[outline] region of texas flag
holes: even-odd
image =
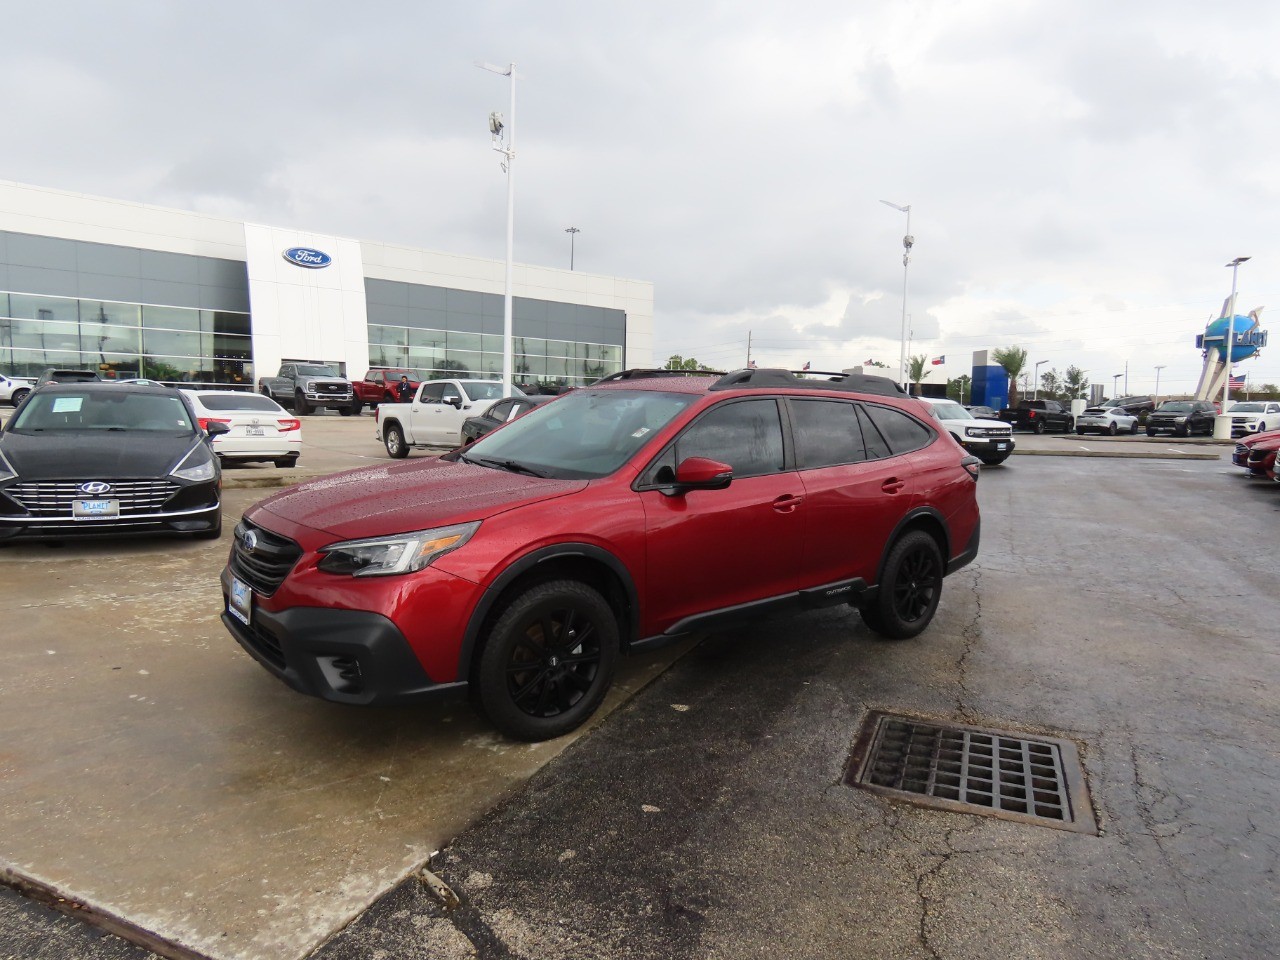
[[[809,371],[811,368],[811,363],[808,361],[806,361],[801,369],[804,371]]]
[[[933,359],[931,362],[932,365],[941,365],[945,363],[945,355],[939,356]]]

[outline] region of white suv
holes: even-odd
[[[15,407],[29,394],[34,384],[34,380],[27,378],[16,378],[0,375],[0,402],[6,401]]]
[[[967,452],[976,456],[985,464],[991,466],[1003,463],[1015,449],[1011,424],[999,420],[975,418],[971,413],[958,403],[949,399],[918,397],[934,418],[945,427]]]

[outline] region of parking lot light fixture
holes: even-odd
[[[1040,366],[1049,361],[1046,360],[1043,360],[1035,362],[1034,367],[1033,400],[1038,398],[1038,386],[1040,381],[1038,371]]]
[[[1121,377],[1124,376],[1123,372],[1113,375],[1113,387],[1111,399],[1113,401],[1117,398],[1118,382]]]
[[[504,155],[502,167],[507,177],[507,208],[504,304],[503,365],[502,379],[504,397],[513,396],[513,262],[515,197],[514,186],[516,80],[516,69],[514,63],[505,68],[478,61],[476,66],[493,73],[508,77],[510,81],[510,113],[504,125],[502,117],[497,113],[490,114],[489,123],[494,149]]]
[[[1224,414],[1228,410],[1230,391],[1230,382],[1234,349],[1234,318],[1236,310],[1237,276],[1238,266],[1252,258],[1245,256],[1236,258],[1224,266],[1232,268],[1232,287],[1227,309],[1228,323],[1223,357],[1225,365],[1221,410]],[[1217,417],[1215,421],[1213,435],[1215,439],[1231,439],[1231,420],[1225,417]]]
[[[1155,388],[1153,400],[1158,403],[1159,393],[1159,389],[1160,371],[1165,368],[1166,365],[1155,365],[1156,377]]]

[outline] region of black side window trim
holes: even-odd
[[[885,445],[891,451],[888,458],[879,457],[867,459],[890,459],[926,449],[938,440],[941,434],[922,418],[902,409],[882,404],[865,403],[860,404],[868,411],[872,408],[885,409],[893,411],[919,423],[925,429],[930,438],[925,442],[908,450],[897,451],[876,425],[868,413],[867,424],[877,431]]]

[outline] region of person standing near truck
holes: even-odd
[[[397,394],[398,402],[410,402],[413,398],[414,390],[406,374],[402,374],[399,382],[397,385]]]

